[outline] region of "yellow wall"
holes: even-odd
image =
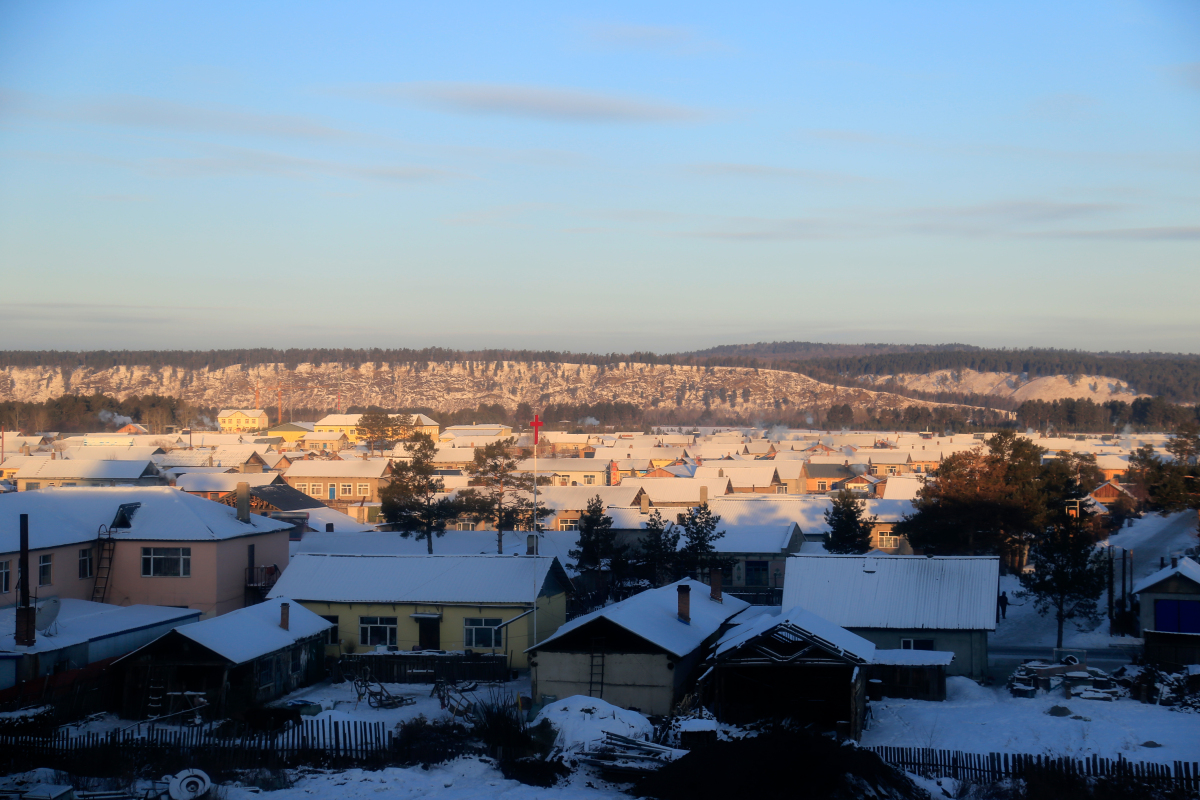
[[[317,615],[338,616],[338,638],[343,645],[327,645],[327,655],[336,656],[343,652],[350,652],[348,645],[353,644],[355,652],[367,652],[370,648],[359,643],[359,618],[363,616],[397,617],[397,646],[402,650],[411,650],[418,642],[418,622],[409,615],[416,613],[440,613],[440,648],[446,650],[464,650],[464,619],[470,617],[499,618],[507,622],[529,610],[529,606],[514,606],[425,604],[331,603],[300,600],[300,604]],[[508,652],[510,668],[520,669],[528,667],[528,659],[523,651],[536,642],[531,640],[534,614],[507,626],[503,648],[493,648],[487,652]],[[538,598],[537,640],[546,638],[566,622],[566,594]],[[481,653],[482,648],[471,648]]]
[[[269,430],[270,435],[281,437],[284,441],[289,443],[297,441],[303,438],[308,432],[304,430],[295,431],[273,430]]]
[[[238,412],[228,417],[220,417],[218,421],[220,429],[224,432],[233,432],[253,430],[265,430],[268,426],[268,421],[265,412],[261,412],[259,416],[254,417]]]
[[[314,433],[340,433],[345,434],[352,445],[357,443],[357,425],[323,425],[317,424],[314,428]]]

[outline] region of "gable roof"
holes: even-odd
[[[996,630],[995,615],[999,576],[999,559],[995,557],[955,557],[830,555],[820,556],[799,555],[787,558],[782,605],[788,607],[801,606],[838,625],[848,628]]]
[[[282,473],[289,478],[325,477],[346,478],[380,478],[386,476],[391,462],[386,459],[353,459],[337,461],[295,461]]]
[[[51,479],[122,480],[137,480],[145,476],[158,476],[158,470],[150,460],[120,461],[80,458],[65,460],[43,458],[26,462],[15,474],[16,479]]]
[[[174,632],[225,658],[234,664],[240,664],[290,646],[300,640],[322,633],[335,625],[296,603],[289,603],[289,629],[280,628],[281,605],[289,600],[273,595],[271,599],[215,617],[175,628]]]
[[[296,554],[271,592],[272,597],[293,597],[299,600],[326,602],[532,604],[545,585],[549,574],[554,570],[557,580],[566,588],[571,584],[557,558],[544,556],[456,555],[346,555]]]
[[[619,602],[574,619],[561,626],[554,634],[525,651],[535,650],[548,644],[578,628],[600,619],[606,620],[678,657],[691,653],[733,616],[749,606],[746,602],[726,594],[721,603],[711,599],[708,586],[697,581],[685,579],[672,584],[642,592]],[[685,623],[678,618],[678,587],[683,583],[691,588],[690,623]]]
[[[96,539],[101,525],[112,527],[122,506],[132,509],[127,515],[130,527],[110,528],[114,538],[120,540],[215,541],[291,529],[291,524],[252,514],[249,522],[238,522],[235,509],[170,487],[52,487],[33,492],[20,492],[6,495],[0,503],[0,552],[16,552],[19,548],[19,514],[29,514],[30,547],[40,549]]]
[[[1169,578],[1177,575],[1200,585],[1200,564],[1188,557],[1183,557],[1178,560],[1176,567],[1168,566],[1155,572],[1139,581],[1133,588],[1133,593],[1140,593]]]
[[[718,658],[747,644],[752,640],[774,629],[783,627],[790,628],[789,636],[797,634],[841,657],[863,664],[872,662],[875,654],[875,644],[801,607],[795,607],[784,613],[773,615],[764,613],[745,623],[735,626],[718,642],[714,655]]]
[[[272,472],[253,473],[203,472],[192,472],[180,475],[176,482],[177,488],[187,492],[235,492],[238,483],[246,483],[251,487],[268,485],[274,483],[283,483],[282,475]]]

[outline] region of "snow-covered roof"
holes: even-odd
[[[755,487],[766,487],[777,481],[778,477],[775,466],[770,462],[729,462],[738,465],[727,470],[721,462],[713,464],[707,464],[696,468],[694,475],[695,479],[710,481],[728,478],[732,486],[740,488]]]
[[[0,552],[16,552],[19,548],[19,514],[29,514],[30,547],[40,549],[96,539],[100,525],[109,526],[114,538],[120,540],[215,541],[290,529],[290,524],[253,514],[248,522],[238,522],[234,508],[165,486],[161,487],[52,487],[33,492],[22,492],[6,495],[0,503]],[[120,507],[140,504],[124,516],[130,527],[114,527]]]
[[[916,499],[918,491],[924,486],[924,476],[904,475],[900,476],[887,476],[882,500],[898,500],[911,501]]]
[[[538,487],[538,501],[556,512],[567,510],[584,510],[592,499],[599,496],[604,507],[615,506],[632,506],[639,492],[638,487],[625,484],[617,486],[575,486],[571,487],[553,486]]]
[[[446,555],[327,555],[304,553],[295,555],[271,593],[272,597],[294,597],[300,600],[328,602],[531,604],[541,591],[551,570],[557,566],[563,579],[565,574],[555,558],[550,556]]]
[[[621,481],[621,486],[638,487],[644,490],[652,503],[699,503],[701,486],[707,488],[708,503],[730,491],[730,478],[706,480],[691,478],[628,478]]]
[[[61,453],[60,458],[71,460],[72,459],[117,460],[134,461],[148,461],[153,456],[164,452],[161,447],[153,445],[144,445],[140,446],[113,447],[95,446],[74,446],[65,448]]]
[[[194,472],[182,475],[178,478],[176,484],[177,488],[187,492],[230,492],[235,491],[238,483],[246,483],[250,486],[262,486],[277,483],[283,483],[281,474],[273,472],[247,473],[229,473],[225,472],[211,473]]]
[[[362,414],[329,414],[316,422],[315,426],[357,426],[361,418]]]
[[[1134,587],[1132,591],[1136,593],[1142,592],[1162,581],[1177,575],[1188,579],[1200,585],[1200,564],[1188,557],[1179,558],[1176,566],[1168,566],[1155,572],[1139,581]]]
[[[744,610],[750,604],[726,594],[721,603],[711,599],[709,587],[697,581],[685,579],[676,583],[637,594],[624,600],[567,622],[551,636],[529,649],[535,650],[545,646],[576,629],[593,621],[604,619],[680,658],[692,652],[734,615]],[[686,584],[691,588],[690,609],[690,623],[682,622],[678,616],[678,588],[679,584]]]
[[[801,531],[807,534],[817,534],[829,532],[824,517],[825,512],[832,507],[832,501],[827,496],[751,494],[747,493],[722,496],[709,501],[709,507],[712,512],[721,516],[723,525],[758,525],[793,522],[800,526]]]
[[[344,432],[309,432],[302,435],[302,440],[306,442],[331,441],[340,441],[348,438]]]
[[[290,646],[298,641],[322,633],[334,625],[300,605],[273,593],[271,598],[263,602],[198,622],[178,627],[174,631],[237,665]],[[288,630],[281,627],[281,604],[290,602]]]
[[[265,411],[261,409],[223,409],[218,412],[218,417],[228,417],[238,413],[252,418],[258,418],[266,415]]]
[[[875,644],[802,607],[793,607],[788,612],[775,615],[764,614],[731,629],[718,643],[715,654],[718,658],[740,647],[755,638],[777,627],[790,626],[803,636],[835,653],[860,663],[872,663],[875,651]]]
[[[283,473],[288,478],[328,477],[339,478],[380,478],[385,476],[391,462],[386,459],[352,459],[336,461],[298,461],[291,464]]]
[[[0,610],[0,651],[25,653],[52,651],[141,629],[199,618],[202,611],[139,604],[120,606],[62,597],[59,614],[50,630],[54,634],[37,633],[33,648],[15,645],[15,605]]]
[[[150,460],[134,461],[117,461],[90,459],[59,460],[55,459],[38,459],[27,462],[15,473],[14,477],[22,480],[35,479],[48,480],[71,479],[94,480],[133,481],[147,475],[154,476],[158,474],[155,466]]]
[[[848,555],[801,556],[787,558],[782,606],[802,606],[842,627],[859,628],[994,630],[999,576],[999,559],[995,557],[951,557],[891,556],[884,558]]]

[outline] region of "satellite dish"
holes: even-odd
[[[37,608],[35,616],[35,629],[39,632],[44,632],[56,621],[61,609],[61,601],[56,597],[52,597],[47,600]]]

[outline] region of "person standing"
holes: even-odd
[[[1001,593],[998,599],[998,604],[1002,619],[1006,619],[1006,612],[1009,602],[1006,592],[1001,592]]]

